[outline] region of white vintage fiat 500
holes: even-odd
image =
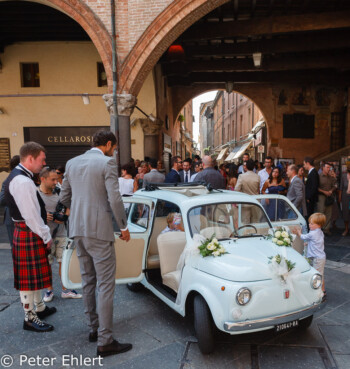
[[[302,255],[304,246],[300,239],[293,239],[287,229],[306,228],[305,220],[286,197],[278,195],[260,195],[254,197],[237,192],[212,190],[202,185],[190,184],[186,186],[150,186],[146,189],[137,191],[133,196],[124,199],[128,216],[128,225],[131,235],[131,241],[127,243],[120,240],[117,232],[115,241],[116,259],[116,284],[126,284],[135,291],[144,285],[171,308],[183,316],[193,313],[195,330],[200,350],[205,354],[214,350],[214,324],[220,330],[232,335],[271,329],[279,331],[294,327],[306,328],[311,324],[313,315],[322,305],[322,278]],[[66,288],[81,288],[81,279],[76,251],[71,245],[64,252],[62,264],[62,282]],[[278,230],[282,226],[289,227]]]

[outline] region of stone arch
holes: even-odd
[[[84,2],[80,0],[27,0],[27,1],[39,3],[53,8],[66,14],[78,23],[90,37],[98,52],[104,65],[109,86],[112,86],[112,53],[111,38],[106,28],[102,22]]]
[[[119,76],[118,91],[125,92],[137,96],[148,74],[153,68],[159,59],[171,44],[175,40],[188,28],[198,20],[219,6],[230,0],[175,0],[152,22],[137,42],[123,63],[120,69]]]

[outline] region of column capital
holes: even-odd
[[[137,98],[134,96],[130,94],[117,94],[117,99],[118,115],[125,116],[130,116],[133,112],[135,106],[136,106],[137,102]],[[102,97],[107,107],[108,111],[110,114],[114,114],[113,105],[113,94],[104,94]]]
[[[155,121],[153,121],[147,118],[144,119],[140,118],[137,120],[139,120],[142,128],[145,135],[158,135],[163,125],[163,123],[160,119],[156,119]]]

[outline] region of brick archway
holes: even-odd
[[[175,40],[188,28],[194,23],[212,10],[229,1],[230,0],[175,0],[153,21],[137,42],[120,68],[118,88],[119,92],[126,92],[136,96],[140,90],[147,76],[162,55],[172,43]]]
[[[69,16],[79,24],[89,36],[96,48],[104,65],[109,86],[112,86],[112,53],[111,38],[106,28],[89,7],[85,3],[80,0],[31,0],[29,1],[40,3],[44,5],[50,6],[58,10],[63,12]]]

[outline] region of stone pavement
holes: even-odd
[[[192,323],[177,314],[146,290],[136,293],[131,292],[124,286],[117,286],[115,296],[114,327],[115,337],[121,341],[133,343],[134,347],[131,351],[120,355],[104,358],[93,366],[85,360],[85,365],[77,361],[95,357],[96,344],[87,342],[88,328],[84,317],[82,300],[63,300],[59,295],[58,264],[53,265],[55,299],[48,305],[57,307],[58,312],[46,320],[56,326],[53,332],[41,334],[22,330],[23,311],[19,301],[18,292],[13,289],[12,262],[3,227],[0,228],[0,287],[0,359],[4,355],[11,355],[14,361],[12,368],[32,368],[27,362],[20,364],[20,358],[28,357],[53,358],[45,367],[54,368],[76,368],[157,369],[200,369],[224,368],[251,369],[329,369],[333,368],[350,369],[350,298],[349,243],[350,237],[339,239],[335,236],[327,240],[327,255],[332,247],[339,248],[333,254],[338,261],[328,260],[326,268],[326,282],[328,302],[325,308],[317,314],[311,327],[305,332],[293,330],[277,335],[269,331],[246,335],[231,336],[218,332],[216,337],[217,347],[215,353],[204,357],[200,352],[193,334]],[[36,361],[35,367],[39,367],[40,362]]]

